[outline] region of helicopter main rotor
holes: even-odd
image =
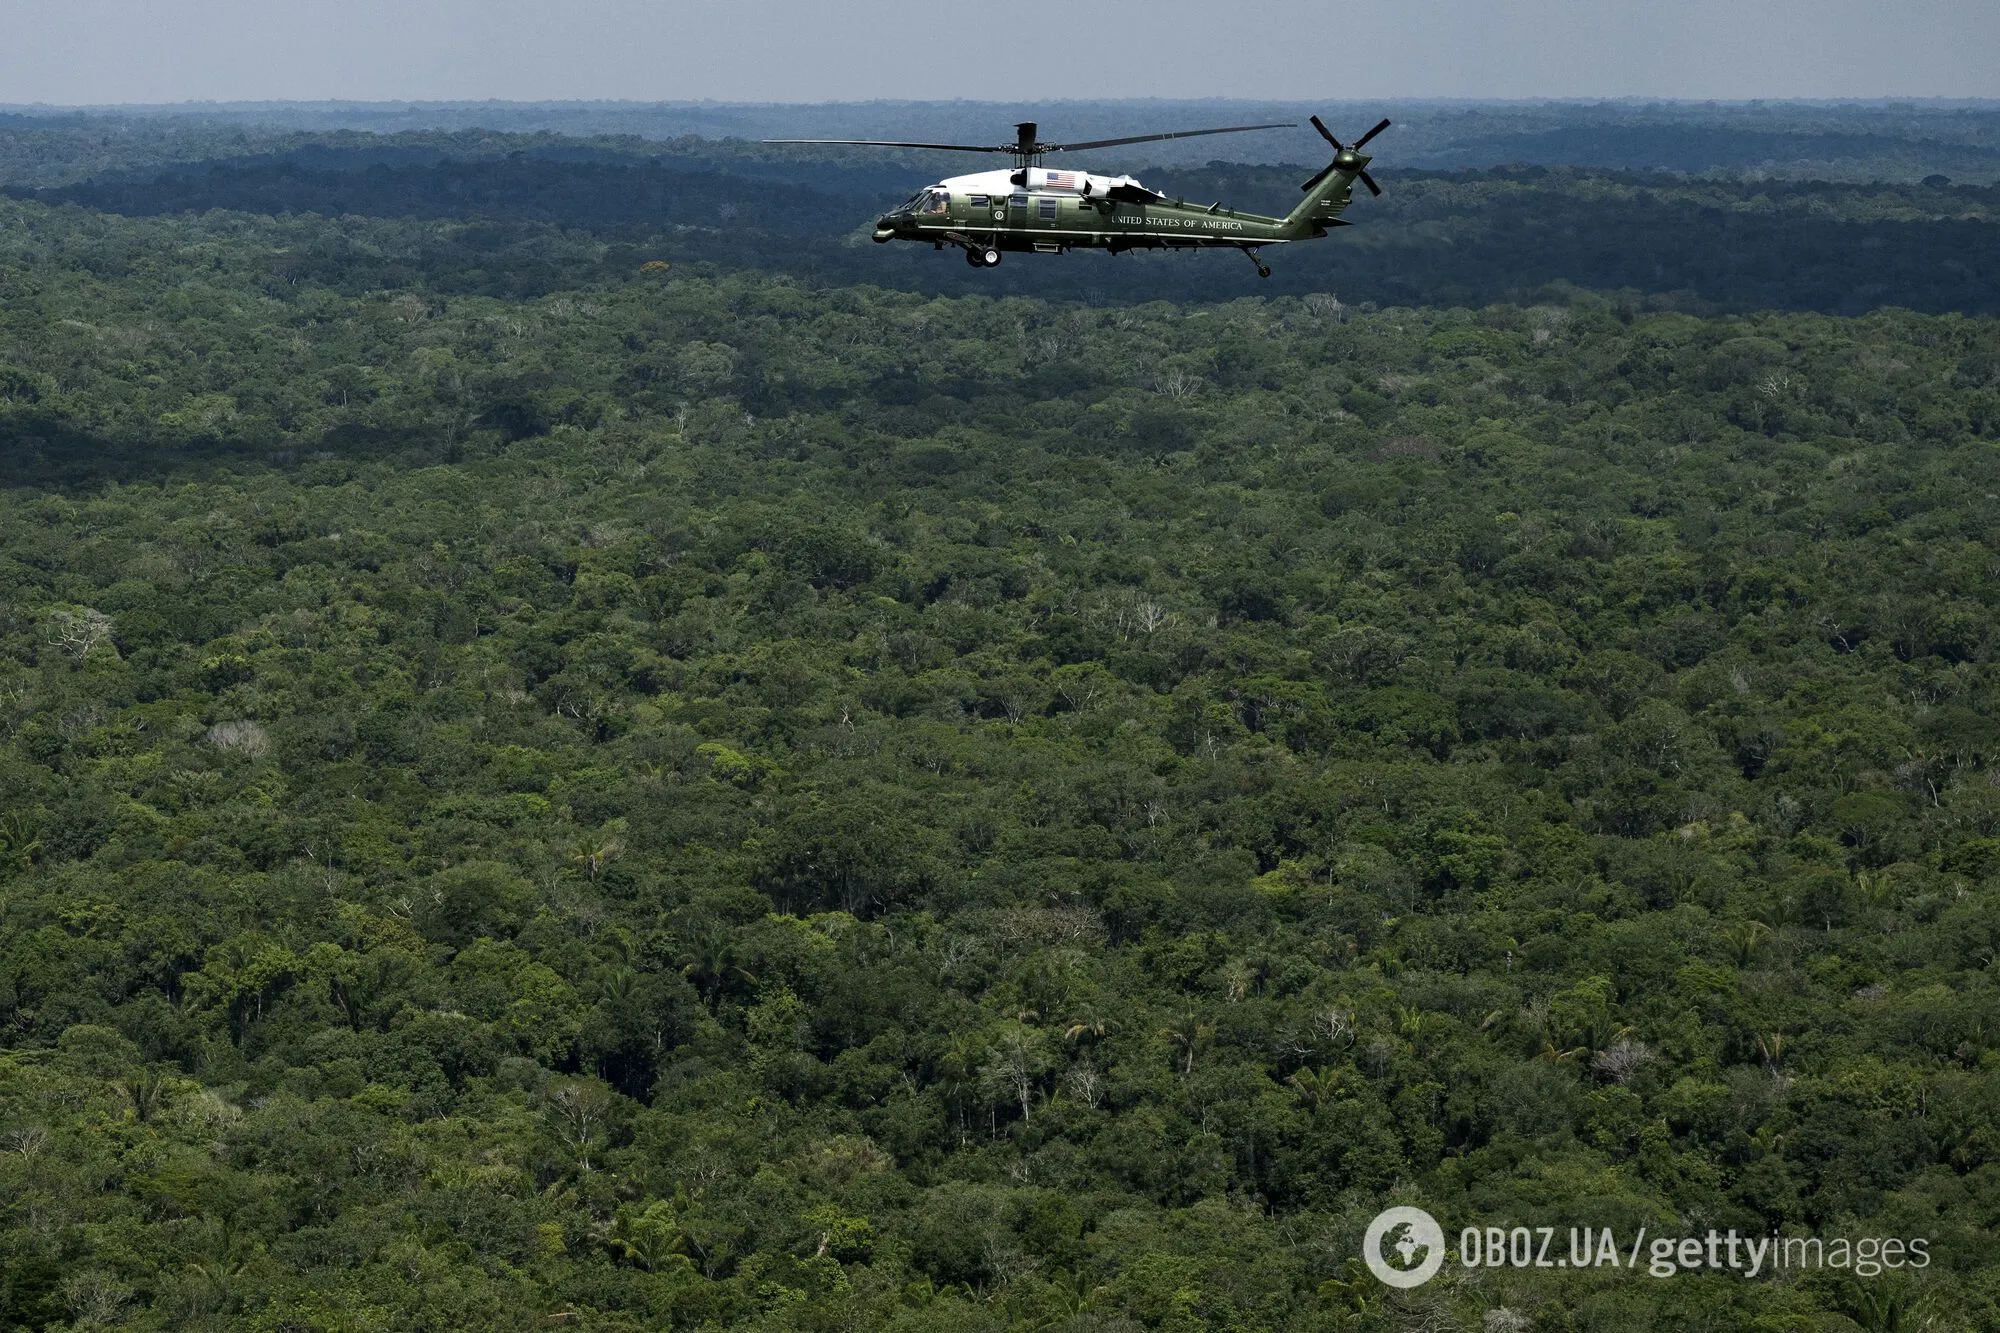
[[[1017,136],[1014,142],[996,145],[974,145],[925,142],[833,139],[777,139],[761,141],[767,144],[803,144],[890,147],[962,152],[1003,153],[1011,155],[1020,167],[1038,165],[1045,154],[1118,146],[1218,134],[1296,127],[1296,123],[1278,123],[1189,130],[1068,143],[1050,143],[1039,140],[1037,122],[1023,122],[1016,125]]]

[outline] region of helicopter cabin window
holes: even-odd
[[[1028,202],[1028,196],[1023,192],[1017,192],[1009,196],[1009,203],[1011,208],[1025,212]]]
[[[1037,200],[1040,219],[1055,221],[1058,216],[1059,200],[1055,198],[1041,198]]]
[[[989,196],[976,194],[968,196],[968,205],[975,209],[983,209],[989,207]]]

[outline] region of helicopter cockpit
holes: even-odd
[[[903,215],[926,214],[945,214],[949,208],[949,193],[941,187],[933,187],[920,191],[893,210],[892,214]]]

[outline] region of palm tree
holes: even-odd
[[[1398,1007],[1398,1029],[1412,1052],[1421,1055],[1443,1027],[1445,1019],[1443,1015],[1425,1011],[1416,1007]]]
[[[1064,1040],[1074,1042],[1093,1041],[1100,1040],[1112,1030],[1113,1024],[1094,1008],[1085,1011],[1082,1015],[1071,1020],[1063,1029]]]
[[[756,984],[757,978],[740,965],[736,946],[725,929],[717,925],[709,925],[682,951],[682,975],[689,979],[712,1009],[726,983],[732,975]]]
[[[595,882],[605,865],[623,853],[623,841],[615,836],[597,836],[582,841],[569,859],[583,866],[591,882]]]
[[[1160,1030],[1159,1034],[1179,1054],[1183,1076],[1191,1074],[1197,1052],[1207,1046],[1215,1035],[1216,1025],[1213,1021],[1205,1022],[1191,1014],[1174,1024]]]
[[[1548,1037],[1544,1036],[1536,1058],[1547,1060],[1553,1063],[1564,1063],[1590,1053],[1587,1047],[1580,1046],[1569,1048],[1558,1047],[1555,1042]]]
[[[1342,1071],[1337,1068],[1322,1067],[1316,1068],[1304,1067],[1290,1075],[1287,1081],[1298,1091],[1301,1098],[1316,1108],[1323,1106],[1337,1094],[1342,1080]]]
[[[141,1066],[116,1083],[116,1087],[131,1103],[135,1119],[142,1123],[149,1121],[164,1104],[173,1089],[168,1073],[158,1065],[148,1064]]]
[[[1739,966],[1747,966],[1753,959],[1756,951],[1761,942],[1772,934],[1770,927],[1760,921],[1748,920],[1720,932],[1722,938],[1729,946]]]

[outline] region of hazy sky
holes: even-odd
[[[1011,0],[1001,5],[831,0],[215,0],[0,0],[0,104],[296,99],[580,99],[779,101],[964,98],[978,100],[1224,96],[1298,100],[1371,97],[2000,97],[2000,0],[1272,0],[1232,5],[1203,0]]]

